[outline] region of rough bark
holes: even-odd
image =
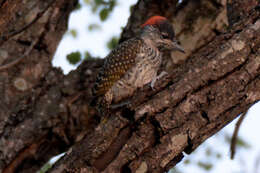
[[[230,30],[226,31],[227,21],[226,1],[209,0],[201,1],[185,1],[176,7],[177,1],[170,1],[140,0],[133,9],[127,26],[122,34],[122,40],[129,38],[138,31],[138,26],[148,17],[155,14],[167,16],[173,23],[178,37],[187,52],[183,57],[177,54],[170,55],[173,61],[166,61],[164,68],[168,69],[170,75],[156,84],[156,91],[152,90],[147,86],[137,91],[131,100],[131,105],[116,110],[105,123],[98,124],[98,119],[95,110],[89,106],[91,99],[91,90],[98,68],[102,65],[103,60],[95,59],[84,62],[79,68],[65,77],[60,70],[51,67],[51,59],[59,41],[66,28],[67,19],[68,15],[75,5],[76,1],[27,1],[23,4],[19,1],[6,1],[0,1],[0,67],[0,140],[0,172],[35,172],[51,157],[59,153],[69,150],[64,158],[58,162],[50,172],[162,172],[168,170],[183,158],[182,152],[190,153],[207,138],[214,134],[253,104],[260,99],[260,36],[259,8],[255,8],[256,1],[243,2],[247,13],[237,13],[240,17],[231,17],[237,19]]]
[[[53,68],[51,64],[52,57],[61,38],[67,27],[67,20],[68,16],[75,5],[76,1],[55,1],[51,0],[45,1],[8,1],[1,1],[0,12],[0,65],[0,102],[0,172],[13,172],[19,168],[19,172],[34,172],[40,168],[50,157],[64,151],[71,141],[61,135],[66,126],[64,125],[71,123],[66,118],[68,114],[61,113],[68,113],[69,108],[66,107],[68,99],[71,95],[65,93],[72,93],[77,85],[73,84],[72,77],[67,76],[68,81],[64,81],[64,76],[61,70]],[[72,130],[76,131],[77,127]],[[62,128],[59,128],[60,124]]]

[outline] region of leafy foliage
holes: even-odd
[[[91,54],[87,51],[85,51],[84,56],[84,60],[90,59],[91,58]]]
[[[250,145],[244,140],[240,137],[238,136],[236,140],[236,147],[250,148]],[[225,136],[225,140],[227,143],[231,143],[231,139],[232,137],[226,134]]]
[[[116,5],[116,0],[84,0],[84,2],[88,5],[90,5],[93,13],[94,13],[98,12],[99,14],[99,18],[100,16],[101,21],[105,21],[108,17],[109,15],[113,10]]]
[[[90,31],[99,30],[101,29],[101,26],[97,24],[90,24],[88,27],[89,32]]]
[[[202,161],[198,162],[198,166],[208,171],[212,169],[213,165],[211,163],[205,162],[200,162]]]
[[[110,11],[106,8],[104,8],[100,11],[99,15],[101,20],[104,21],[107,19],[109,12]]]
[[[182,172],[175,168],[171,168],[173,169],[170,169],[168,173],[182,173]]]
[[[73,52],[67,55],[66,57],[70,64],[74,65],[78,63],[79,61],[80,63],[81,58],[81,54],[78,50],[77,52]]]
[[[74,10],[75,11],[81,9],[82,5],[78,2]]]
[[[114,49],[117,45],[119,40],[119,38],[115,36],[114,35],[108,43],[107,42],[107,46],[110,50]]]
[[[92,12],[97,14],[102,22],[107,20],[110,14],[114,9],[117,3],[117,0],[84,0],[83,3],[81,3],[79,2],[76,7],[75,10],[77,10],[82,8],[82,6],[87,5],[91,7]],[[89,52],[87,51],[85,51],[84,55],[80,55],[82,54],[78,51],[77,52],[73,52],[67,55],[66,58],[69,62],[70,64],[75,65],[81,61],[83,57],[84,60],[91,58],[91,56]],[[109,42],[108,41],[107,46],[110,50],[115,48],[117,46],[119,38],[115,36],[113,36]],[[91,31],[97,30],[101,29],[101,26],[99,24],[93,23],[88,26],[88,30]],[[76,29],[72,29],[67,32],[67,33],[71,35],[73,38],[77,38],[78,37],[78,33]]]
[[[77,30],[73,29],[72,29],[68,32],[75,38],[76,38],[78,34],[77,35]]]

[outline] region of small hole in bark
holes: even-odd
[[[131,110],[127,108],[124,108],[122,111],[122,116],[130,121],[134,121],[134,119],[135,111]]]
[[[242,29],[239,29],[234,32],[236,33],[238,33],[242,32]]]
[[[128,164],[124,164],[126,165],[123,165],[120,172],[123,173],[132,173],[131,169],[128,167]]]
[[[207,122],[211,121],[210,120],[206,112],[202,110],[201,112],[201,116],[208,121]]]
[[[31,41],[25,40],[17,40],[18,43],[23,45],[26,46],[30,46],[31,45]]]
[[[96,122],[100,122],[101,120],[101,116],[96,116],[96,114],[93,118],[93,121]]]
[[[221,32],[216,29],[213,29],[213,31],[216,35],[217,36],[221,34]]]
[[[156,144],[160,144],[161,142],[160,143],[160,138],[163,134],[163,131],[161,127],[159,122],[154,118],[156,117],[151,117],[150,120],[151,124],[153,125],[155,129],[154,128],[155,143]]]
[[[193,151],[192,147],[193,149],[193,145],[189,135],[189,132],[188,134],[188,142],[187,140],[188,144],[188,145],[184,150],[185,153],[189,154]]]

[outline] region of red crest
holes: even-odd
[[[167,20],[165,17],[159,16],[154,16],[150,18],[145,22],[145,23],[141,25],[142,28],[148,25],[156,25],[164,21],[168,21]]]

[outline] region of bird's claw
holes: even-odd
[[[161,73],[152,80],[151,85],[152,90],[155,90],[154,86],[155,86],[156,81],[162,78],[163,76],[168,75],[168,73],[164,71],[161,72]]]

